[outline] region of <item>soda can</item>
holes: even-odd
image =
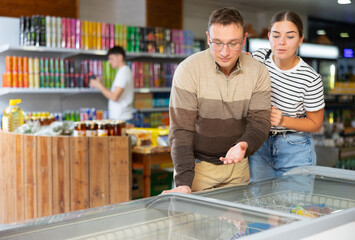
[[[51,58],[49,60],[49,73],[54,73],[54,60],[55,59]]]
[[[61,17],[57,17],[56,19],[57,23],[57,27],[56,32],[57,32],[56,37],[56,41],[57,41],[56,45],[59,49],[61,47],[62,41],[62,19]]]
[[[5,76],[6,81],[5,79],[6,85],[5,83],[6,87],[12,87],[12,73],[10,72],[6,72],[5,74],[6,78]],[[3,82],[4,84],[4,79]]]
[[[62,24],[61,23],[62,28],[62,32],[60,33],[62,33],[61,40],[61,46],[62,48],[66,48],[67,47],[66,42],[67,44],[66,39],[66,30],[67,32],[66,27],[67,29],[66,22],[67,22],[66,18],[61,18]]]
[[[45,72],[44,69],[45,71],[44,66],[44,58],[40,58],[39,61],[39,71],[40,73],[44,73]]]
[[[28,72],[24,72],[26,73],[23,73],[23,86],[24,88],[28,88],[29,86],[29,76]]]
[[[37,57],[35,57],[33,62],[34,66],[34,73],[38,74],[40,71],[39,58]]]
[[[21,72],[22,74],[23,70],[23,57],[18,57],[18,72],[20,73]]]
[[[59,73],[60,71],[59,63],[59,59],[54,59],[54,73]]]
[[[12,71],[17,73],[18,71],[18,57],[17,56],[13,56],[12,59]]]
[[[6,56],[5,60],[6,64],[6,72],[12,72],[12,68],[13,70],[12,65],[12,56]]]
[[[59,73],[55,73],[55,86],[56,88],[60,88],[61,87],[60,74]]]
[[[45,87],[45,73],[41,72],[40,75],[40,86],[41,88]]]
[[[46,46],[48,47],[52,47],[52,33],[51,35],[52,31],[51,18],[50,16],[46,16],[46,21],[45,19],[46,25]]]
[[[65,88],[65,74],[64,73],[60,73],[60,88]]]
[[[24,87],[23,80],[23,75],[25,75],[21,72],[19,72],[18,75],[18,87],[23,88]]]
[[[40,86],[40,78],[39,73],[35,73],[34,76],[34,88],[39,88]]]
[[[34,59],[31,57],[29,57],[28,60],[28,72],[29,74],[33,74],[34,72]]]
[[[65,73],[64,60],[62,59],[59,60],[59,67],[60,65],[59,69],[60,67],[59,72],[64,74]]]
[[[29,88],[34,88],[34,78],[33,73],[29,73],[28,75],[29,79]]]
[[[23,57],[23,71],[24,73],[28,73],[28,61],[29,61],[28,57]]]

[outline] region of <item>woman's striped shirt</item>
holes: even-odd
[[[271,53],[269,57],[265,60],[266,55],[270,49],[259,49],[252,54],[255,59],[265,64],[269,71],[271,82],[271,104],[281,110],[284,116],[295,118],[306,118],[306,112],[312,112],[320,110],[325,107],[324,99],[322,78],[315,70],[300,58],[299,62],[294,68],[287,70],[282,70],[277,67],[272,58],[273,54]],[[272,126],[270,130],[285,130],[285,128]]]

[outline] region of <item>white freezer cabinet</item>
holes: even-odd
[[[305,239],[326,233],[330,236],[327,231],[334,230],[350,236],[354,235],[355,215],[355,174],[351,171],[321,167],[297,168],[284,176],[230,188],[224,188],[191,194],[166,194],[134,201],[36,219],[24,222],[0,226],[0,239],[130,239],[240,239]]]

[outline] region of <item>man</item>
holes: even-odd
[[[111,67],[118,69],[114,80],[110,90],[106,88],[103,84],[98,78],[90,80],[90,86],[98,89],[109,101],[108,105],[109,117],[110,119],[128,121],[133,119],[132,110],[132,106],[134,97],[133,76],[130,68],[126,65],[125,60],[125,52],[123,48],[118,46],[114,46],[113,48],[109,49],[108,54],[108,60]]]
[[[184,60],[175,71],[169,109],[170,121],[169,139],[171,146],[171,153],[176,173],[175,178],[176,188],[164,191],[163,193],[174,192],[188,193],[212,188],[239,184],[249,181],[249,172],[247,156],[251,155],[260,147],[267,137],[270,129],[270,80],[268,70],[261,64],[245,54],[241,54],[247,35],[243,18],[236,8],[223,8],[213,11],[209,19],[208,28],[206,33],[209,49],[195,54]]]

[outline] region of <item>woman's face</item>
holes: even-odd
[[[275,22],[272,27],[268,35],[271,47],[274,57],[279,58],[277,59],[283,60],[292,59],[296,55],[297,49],[302,43],[304,36],[300,37],[299,32],[295,24],[289,21],[282,21],[278,22]]]

